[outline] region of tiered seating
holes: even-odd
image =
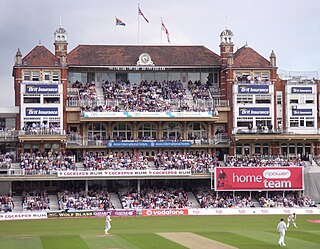
[[[87,192],[82,190],[78,191],[71,191],[65,190],[57,193],[58,200],[59,210],[105,210],[109,209],[114,208],[108,192],[104,188],[99,190],[91,190]]]
[[[45,211],[50,210],[50,201],[48,197],[48,195],[46,191],[34,191],[32,192],[23,192],[22,197],[22,207],[24,211]]]
[[[76,166],[75,161],[73,156],[67,156],[62,154],[62,152],[53,152],[43,153],[37,152],[39,153],[25,153],[20,155],[21,160],[20,165],[21,169],[24,169],[26,174],[50,174],[59,170],[75,170]]]
[[[0,195],[0,212],[4,212],[13,211],[14,207],[14,204],[12,195]]]
[[[242,193],[237,193],[234,197],[232,192],[222,192],[217,195],[217,193],[213,191],[209,190],[199,190],[196,192],[196,196],[200,204],[201,209],[202,208],[240,208],[255,207],[251,200],[251,199],[248,194]]]
[[[204,173],[213,167],[220,165],[218,158],[214,156],[207,153],[198,153],[192,154],[188,153],[184,154],[180,153],[178,154],[158,153],[154,159],[154,164],[157,169],[165,170],[170,169],[190,169],[194,172],[199,173]]]
[[[307,197],[300,197],[299,198],[298,193],[290,194],[283,196],[283,194],[279,193],[275,194],[269,192],[269,197],[265,197],[261,196],[258,199],[259,203],[261,207],[284,207],[289,208],[310,207],[316,207],[316,202],[311,199]]]
[[[126,153],[114,153],[106,156],[100,155],[93,155],[87,154],[84,156],[83,165],[86,170],[105,170],[109,169],[116,170],[122,170],[126,169],[127,170],[138,170],[147,169],[148,167],[148,160],[140,154],[138,153],[134,154]]]
[[[286,158],[282,156],[266,156],[266,157],[259,155],[250,155],[246,156],[228,157],[225,163],[226,166],[237,167],[258,167],[279,166],[306,166],[305,162],[300,159],[301,158],[291,158],[293,159]]]
[[[128,209],[134,208],[155,209],[178,208],[185,208],[189,206],[188,199],[186,192],[182,189],[177,189],[170,188],[166,189],[146,189],[142,190],[140,194],[135,191],[123,191],[119,192],[119,197],[121,201],[123,208]]]

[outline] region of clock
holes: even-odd
[[[154,65],[151,59],[151,56],[147,53],[142,53],[139,57],[139,59],[137,63],[139,65]]]

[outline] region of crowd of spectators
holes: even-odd
[[[190,81],[188,83],[188,88],[192,95],[194,101],[201,99],[206,100],[210,98],[209,91],[209,86],[208,84],[202,85],[200,80],[194,82]]]
[[[119,197],[123,208],[128,209],[134,208],[149,209],[156,209],[179,208],[185,208],[190,206],[186,192],[183,189],[165,188],[162,189],[147,189],[141,190],[139,194],[137,191],[127,190],[119,192]]]
[[[141,81],[139,84],[135,83],[131,84],[130,81],[122,82],[112,82],[106,81],[103,85],[103,91],[105,95],[106,100],[117,100],[122,110],[127,111],[145,111],[152,112],[169,111],[171,107],[171,102],[174,100],[182,100],[186,94],[183,85],[180,81],[164,81],[161,83],[157,81]],[[106,110],[107,111],[113,107],[107,106],[104,109],[102,106],[102,111]]]
[[[83,163],[84,169],[89,170],[143,170],[148,168],[148,162],[147,158],[143,156],[139,153],[128,153],[116,152],[105,156],[101,154],[95,154],[95,155],[88,153],[84,155],[83,159]]]
[[[196,195],[196,196],[201,208],[240,208],[255,207],[249,195],[242,193],[233,194],[232,192],[220,192],[218,195],[216,192],[209,190],[197,190]]]
[[[14,204],[12,195],[0,195],[0,212],[9,212],[13,211],[14,207]]]
[[[267,197],[259,196],[258,199],[260,206],[268,208],[273,207],[278,207],[282,208],[283,207],[287,208],[312,207],[317,207],[315,201],[311,199],[308,197],[299,197],[297,193],[291,194],[289,194],[285,196],[282,195],[284,194],[279,193],[272,195],[269,191],[269,195],[271,194],[272,196]]]
[[[245,156],[227,157],[225,163],[226,166],[237,167],[256,167],[287,166],[300,166],[305,167],[306,165],[305,161],[301,160],[299,157],[291,158],[280,156],[269,156],[269,155],[265,157],[261,155],[243,155]]]
[[[50,123],[50,124],[47,122],[39,123],[41,122],[34,122],[32,123],[26,123],[21,132],[28,135],[33,135],[48,134],[53,135],[57,134],[61,134],[62,131],[61,130],[60,123]]]
[[[78,191],[73,191],[65,190],[57,193],[57,195],[59,210],[103,210],[114,209],[109,193],[106,189],[91,189],[93,190],[85,191],[82,190]]]
[[[81,100],[85,101],[83,102],[91,103],[95,103],[97,99],[97,94],[96,89],[95,82],[88,83],[84,83],[77,81],[72,84],[72,88],[77,88],[79,92],[80,101]]]
[[[62,170],[76,170],[76,164],[74,156],[70,156],[64,155],[61,151],[51,152],[53,151],[43,152],[43,153],[39,152],[33,153],[22,153],[20,156],[20,168],[24,170],[26,174],[36,175],[37,174],[50,174],[57,171]]]
[[[208,170],[212,168],[220,165],[218,158],[211,154],[201,152],[191,153],[169,153],[163,152],[165,153],[158,153],[154,158],[154,165],[156,169],[162,170],[179,169],[183,170],[184,169],[189,169],[195,173],[204,173],[208,172]]]
[[[11,168],[12,162],[12,155],[8,152],[4,154],[0,154],[0,169],[7,169]]]
[[[36,191],[28,192],[24,191],[22,194],[22,207],[23,211],[46,211],[50,210],[50,201],[48,195],[46,191]]]

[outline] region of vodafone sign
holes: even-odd
[[[188,209],[143,209],[142,212],[142,216],[169,216],[184,215],[188,215]]]
[[[248,190],[270,190],[268,191],[277,190],[304,190],[303,177],[303,167],[259,167],[255,168],[251,167],[215,167],[215,190],[218,191]]]

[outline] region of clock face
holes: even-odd
[[[151,59],[151,56],[147,53],[142,53],[139,57],[139,59],[137,63],[139,65],[154,65]]]
[[[150,56],[147,54],[142,54],[141,57],[141,61],[144,63],[148,63],[146,62],[150,61]]]

